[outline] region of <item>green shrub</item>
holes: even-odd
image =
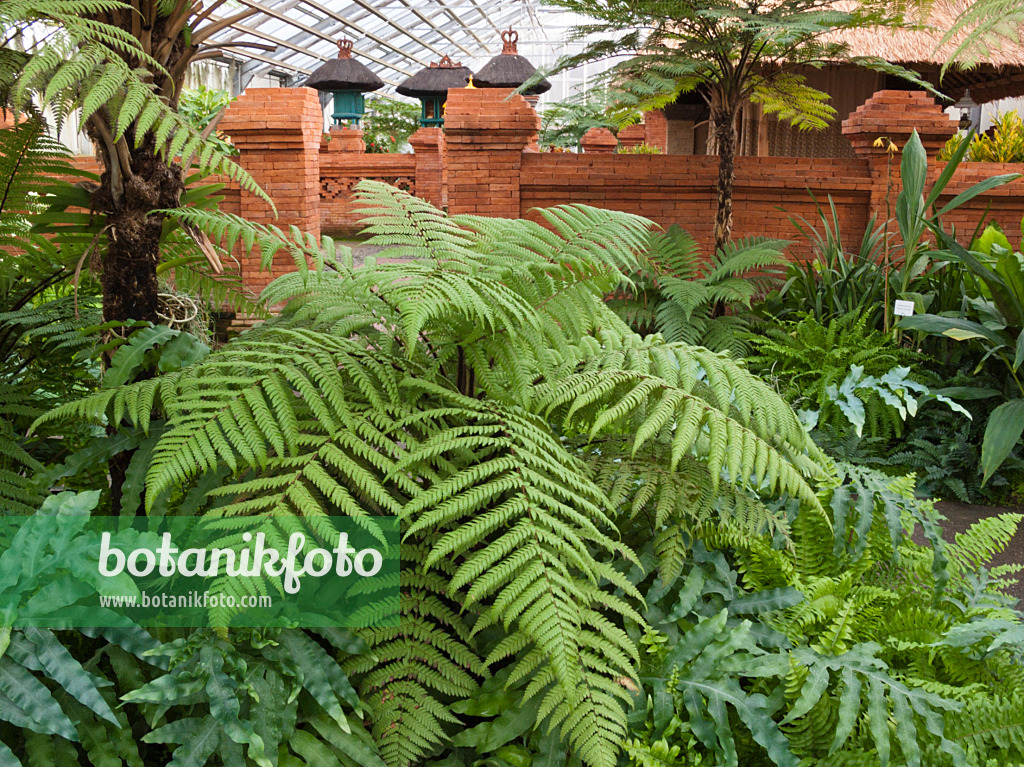
[[[812,257],[804,261],[794,261],[789,265],[782,287],[768,294],[763,302],[757,306],[757,312],[763,317],[781,320],[807,315],[824,324],[837,317],[853,313],[867,316],[869,324],[874,327],[881,322],[885,274],[879,266],[884,244],[884,226],[878,225],[874,216],[869,221],[856,252],[849,250],[843,238],[837,211],[833,200],[828,197],[828,212],[815,200],[818,222],[817,226],[803,217],[790,218],[802,236],[811,245]]]
[[[737,496],[747,484],[802,499],[810,513],[822,513],[812,484],[827,464],[784,401],[737,363],[708,351],[634,335],[605,305],[603,295],[637,267],[633,254],[645,246],[651,222],[626,214],[571,205],[541,212],[551,230],[534,222],[472,217],[448,218],[430,205],[384,184],[363,182],[358,194],[369,211],[368,232],[406,263],[371,263],[358,268],[329,241],[290,241],[271,228],[259,228],[258,246],[269,255],[286,247],[304,270],[307,257],[332,269],[299,271],[276,280],[263,296],[270,305],[289,303],[281,314],[179,371],[106,389],[49,413],[39,424],[84,421],[152,435],[153,441],[127,474],[147,513],[176,513],[185,503],[226,516],[261,512],[296,516],[394,514],[403,520],[403,608],[401,628],[358,632],[371,652],[343,658],[342,669],[357,692],[378,751],[389,766],[432,760],[446,749],[487,751],[508,745],[498,733],[602,767],[614,764],[628,730],[627,713],[637,681],[638,653],[625,628],[643,620],[639,595],[614,565],[636,559],[615,525],[618,510],[596,476],[609,458],[627,459],[614,468],[629,484],[655,472],[667,488],[703,485],[711,495]],[[188,208],[174,213],[228,246],[252,228],[232,216]],[[506,701],[497,711],[480,703],[492,695]]]
[[[974,346],[978,351],[976,372],[990,359],[1005,371],[1003,390],[992,393],[1005,399],[989,416],[982,445],[981,464],[983,483],[989,479],[1019,442],[1024,431],[1024,387],[1018,373],[1024,358],[1024,284],[1020,253],[1014,252],[1009,242],[997,227],[990,225],[969,251],[961,246],[939,226],[935,227],[936,236],[944,247],[946,257],[961,266],[972,278],[972,292],[960,313],[918,315],[905,318],[899,324],[900,328],[948,338]]]
[[[912,478],[895,478],[848,466],[838,466],[838,479],[821,491],[828,518],[775,504],[776,527],[760,530],[742,515],[696,528],[693,545],[672,572],[631,569],[647,601],[649,629],[633,631],[644,650],[641,699],[626,750],[637,764],[711,764],[958,765],[1003,758],[1012,764],[1024,757],[1024,708],[1018,691],[1024,675],[1015,641],[1021,618],[1000,591],[1015,568],[988,570],[985,563],[1007,545],[1022,517],[1012,514],[983,520],[948,545],[939,540],[931,503],[915,501]],[[922,528],[930,546],[912,544],[908,533]],[[642,561],[658,560],[650,543],[639,548]],[[644,504],[652,509],[659,502],[655,495]]]
[[[1009,111],[997,116],[991,129],[992,133],[976,134],[969,136],[958,134],[951,137],[937,158],[947,162],[964,141],[969,142],[965,160],[973,162],[1016,163],[1024,162],[1024,120],[1017,111]]]
[[[916,312],[942,313],[960,311],[966,297],[965,271],[936,250],[930,233],[941,226],[942,217],[988,190],[1014,180],[1013,174],[992,177],[970,187],[942,207],[938,204],[968,148],[961,145],[929,187],[928,160],[916,132],[902,149],[900,176],[902,186],[891,206],[896,221],[878,223],[870,219],[856,252],[850,251],[841,231],[837,211],[830,199],[828,214],[816,203],[819,222],[815,225],[803,218],[790,219],[812,246],[813,258],[805,264],[791,266],[785,284],[758,309],[760,315],[771,318],[788,318],[807,314],[826,324],[831,318],[854,311],[868,315],[870,325],[888,331],[893,325],[893,302],[898,299],[914,302]],[[933,353],[938,345],[930,344],[928,350]]]
[[[419,129],[420,105],[392,98],[376,97],[368,100],[366,104],[366,115],[362,124],[367,153],[394,153],[404,151],[412,134]]]

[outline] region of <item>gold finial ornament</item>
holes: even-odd
[[[353,41],[349,39],[341,39],[337,41],[338,51],[338,59],[344,59],[351,58],[353,50]]]

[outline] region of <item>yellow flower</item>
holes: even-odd
[[[879,137],[873,142],[873,146],[877,148],[883,146],[883,137]]]

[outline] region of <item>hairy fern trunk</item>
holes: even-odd
[[[157,157],[152,140],[148,140],[130,152],[132,176],[125,181],[122,193],[116,195],[112,187],[111,159],[104,156],[105,170],[101,178],[101,185],[93,197],[96,209],[105,214],[109,227],[109,244],[104,261],[101,282],[103,290],[103,314],[105,322],[123,322],[138,320],[159,323],[157,266],[160,258],[160,237],[166,215],[155,211],[177,207],[184,187],[181,168]]]
[[[166,215],[156,211],[177,208],[184,188],[181,166],[166,162],[158,156],[150,137],[130,152],[129,177],[124,181],[122,190],[115,190],[112,183],[117,171],[111,166],[119,159],[107,157],[101,152],[106,168],[101,177],[101,185],[93,196],[95,208],[106,216],[108,245],[103,262],[101,277],[103,318],[106,323],[124,323],[144,321],[159,325],[159,287],[157,269],[160,259],[160,241]],[[111,491],[111,508],[115,514],[121,508],[124,485],[134,450],[126,450],[111,457],[108,463]]]
[[[106,108],[100,108],[85,123],[86,131],[96,144],[103,168],[100,187],[93,196],[94,209],[106,215],[108,245],[103,260],[101,279],[104,322],[127,323],[134,320],[160,324],[157,267],[160,260],[160,242],[166,216],[158,211],[177,208],[184,188],[182,164],[169,152],[160,152],[154,131],[159,125],[143,125],[138,114],[121,137],[117,138],[117,122]],[[175,3],[172,7],[149,0],[135,6],[136,11],[99,12],[94,20],[122,29],[138,41],[140,51],[125,50],[120,53],[127,66],[149,70],[155,95],[173,110],[177,108],[184,77],[197,48],[188,38],[191,3]],[[111,487],[111,508],[115,514],[120,510],[127,471],[135,451],[131,450],[113,455],[108,464]],[[152,57],[147,63],[138,53]]]

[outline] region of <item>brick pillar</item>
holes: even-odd
[[[645,126],[646,138],[646,143],[651,146],[659,148],[663,154],[668,154],[668,122],[663,110],[651,110],[644,112],[643,125]]]
[[[642,123],[638,123],[625,127],[620,130],[617,137],[619,145],[625,149],[633,148],[645,143],[647,130],[646,125]]]
[[[915,129],[928,154],[934,156],[957,130],[957,123],[924,91],[909,91],[881,90],[871,97],[842,123],[842,133],[847,136],[857,155],[863,157],[884,156],[887,150],[883,147],[874,147],[874,141],[879,138],[887,138],[894,142],[902,149]]]
[[[345,127],[335,126],[323,138],[321,151],[334,152],[365,153],[366,147],[363,137],[364,133],[361,129],[349,126]]]
[[[445,136],[441,128],[431,127],[422,127],[410,136],[409,143],[415,155],[415,187],[417,196],[440,208],[447,204],[443,174],[444,166]]]
[[[520,94],[510,97],[511,89],[450,89],[445,114],[445,133],[448,200],[449,213],[458,214],[472,214],[512,218],[520,218],[520,172],[522,155],[540,128],[540,117]]]
[[[856,154],[867,161],[872,176],[871,209],[884,218],[886,209],[886,194],[890,194],[892,206],[900,189],[899,171],[902,151],[915,129],[929,157],[934,158],[952,135],[957,131],[957,123],[924,91],[881,90],[871,97],[842,123],[842,132],[848,139]],[[890,150],[890,142],[899,149],[895,152]],[[881,146],[875,145],[879,138]]]
[[[264,200],[243,190],[240,194],[240,215],[254,222],[276,225],[286,230],[292,225],[319,238],[320,228],[320,188],[319,155],[322,137],[323,117],[318,95],[312,88],[250,88],[232,103],[219,126],[239,150],[238,162],[256,181],[274,202],[277,208],[278,218]],[[240,254],[243,281],[248,288],[258,292],[275,277],[295,269],[291,257],[286,254],[275,255],[272,273],[261,272],[258,251]]]
[[[595,127],[588,130],[581,139],[580,145],[584,152],[590,154],[603,153],[614,153],[618,146],[618,139],[608,129]]]

